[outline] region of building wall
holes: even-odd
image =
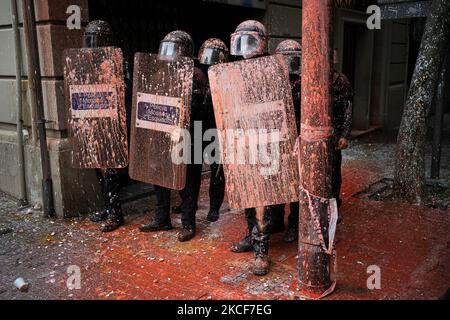
[[[82,194],[96,185],[92,183],[95,178],[94,172],[81,172],[70,167],[70,155],[67,137],[66,108],[64,101],[62,73],[62,52],[64,48],[80,47],[82,30],[70,30],[66,28],[67,10],[68,5],[79,5],[82,9],[82,21],[86,22],[88,18],[87,1],[83,0],[35,0],[35,4],[45,115],[47,121],[48,149],[49,147],[55,202],[55,208],[59,216],[66,216],[76,214],[81,211],[87,211],[89,207],[95,207],[98,201],[97,191],[94,197]],[[16,91],[15,80],[15,52],[12,26],[10,1],[4,0],[0,2],[0,71],[0,190],[14,196],[19,196],[16,123],[17,119],[17,112],[15,98]],[[21,53],[23,61],[23,78],[21,92],[24,99],[22,104],[25,136],[25,164],[27,196],[31,204],[41,204],[41,168],[39,147],[37,141],[37,135],[33,133],[33,112],[30,108],[27,75],[26,49],[24,43],[23,28],[21,23]],[[19,22],[22,22],[22,0],[17,1],[20,14]]]
[[[274,53],[277,45],[282,41],[288,39],[292,39],[301,43],[302,24],[301,15],[302,17],[301,4],[302,0],[270,0],[268,3],[267,9],[264,20],[268,30],[270,38],[269,43],[269,52]]]

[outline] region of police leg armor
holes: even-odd
[[[224,173],[223,166],[218,164],[213,164],[210,166],[211,170],[211,174],[209,191],[210,205],[210,209],[207,218],[207,220],[211,222],[215,222],[219,219],[220,215],[220,209],[223,203],[225,194],[225,177]]]
[[[245,217],[247,222],[248,232],[246,236],[239,242],[238,243],[234,243],[231,247],[231,251],[235,253],[242,253],[251,251],[253,249],[252,236],[252,232],[256,224],[256,210],[253,208],[249,209],[245,209]]]
[[[124,224],[124,220],[121,206],[120,197],[120,191],[121,187],[120,180],[120,176],[118,170],[114,169],[106,169],[106,170],[103,176],[104,191],[107,195],[107,210],[108,214],[107,218],[105,222],[101,227],[101,232],[110,232],[115,230]]]
[[[271,207],[262,207],[256,209],[256,220],[257,222],[253,229],[252,234],[252,241],[255,255],[255,259],[253,263],[252,270],[253,274],[260,276],[264,276],[269,272],[270,264],[268,256],[269,249],[269,245],[270,229],[272,216]]]
[[[154,186],[157,201],[156,208],[155,217],[149,224],[143,225],[139,228],[141,232],[148,232],[167,231],[172,229],[172,226],[170,216],[171,189],[158,186]]]

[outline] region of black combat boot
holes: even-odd
[[[114,231],[124,224],[124,220],[123,215],[121,208],[115,209],[113,207],[109,213],[107,219],[104,224],[103,223],[100,229],[100,230],[105,233]]]
[[[254,208],[250,208],[245,210],[245,214],[248,230],[248,235],[245,236],[240,242],[236,243],[235,243],[231,246],[230,250],[235,253],[240,253],[249,252],[253,250],[252,236],[251,236],[253,228],[256,226],[256,211]]]
[[[196,228],[194,227],[188,226],[190,227],[183,227],[179,234],[178,235],[178,240],[181,242],[186,242],[194,238],[196,233]]]
[[[170,214],[171,190],[163,187],[158,186],[154,186],[155,190],[156,198],[156,211],[155,216],[149,224],[143,225],[139,228],[140,231],[146,233],[150,232],[167,231],[172,229]]]
[[[157,208],[155,216],[153,220],[148,224],[143,225],[138,229],[142,232],[146,233],[172,230],[172,226],[168,210],[168,208]]]
[[[120,197],[120,178],[119,174],[117,170],[111,169],[107,169],[104,178],[109,202],[107,208],[107,218],[105,222],[100,229],[103,232],[111,232],[117,229],[124,224],[124,220],[121,206]]]
[[[220,217],[220,213],[218,209],[213,209],[211,208],[208,214],[206,219],[210,222],[214,222],[218,221]]]
[[[108,212],[106,208],[105,208],[100,211],[98,211],[94,213],[89,217],[90,221],[95,223],[100,222],[107,220],[108,216]]]
[[[269,237],[268,233],[259,232],[257,227],[255,227],[252,234],[252,239],[255,255],[255,259],[252,266],[252,271],[254,275],[259,276],[264,276],[268,274],[270,269],[270,262],[268,257],[269,245]]]
[[[253,246],[251,238],[251,235],[247,235],[247,236],[243,238],[240,242],[236,243],[235,243],[231,246],[230,250],[235,253],[240,253],[249,252],[253,250]]]

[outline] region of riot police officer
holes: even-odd
[[[202,164],[196,164],[193,160],[187,165],[186,182],[186,187],[179,193],[182,199],[181,210],[183,227],[178,236],[179,241],[187,241],[193,238],[196,232],[195,215],[197,208],[197,202],[201,179]],[[161,60],[172,60],[181,57],[193,58],[194,45],[192,38],[187,32],[177,30],[169,33],[161,42],[158,57]],[[154,185],[157,202],[155,218],[149,223],[140,227],[140,232],[149,232],[166,231],[172,229],[170,214],[171,194],[170,189]],[[194,129],[193,122],[199,120],[200,116],[198,112],[203,102],[207,83],[206,79],[202,72],[196,67],[194,73],[193,90],[193,94],[191,106],[191,128]],[[190,148],[194,149],[194,140]],[[190,153],[194,157],[194,151]]]
[[[275,53],[285,56],[288,67],[293,100],[298,134],[300,134],[301,96],[301,46],[297,41],[291,40],[283,40],[277,47]],[[299,202],[290,203],[290,213],[288,217],[288,227],[283,240],[287,243],[292,243],[298,239],[299,209]],[[277,211],[281,211],[284,217],[284,206],[277,206],[275,210]]]
[[[127,174],[127,169],[120,169],[109,168],[105,169],[97,169],[96,173],[99,180],[104,201],[104,208],[100,211],[93,214],[89,219],[93,222],[103,222],[100,230],[103,232],[110,232],[115,230],[121,226],[124,222],[120,199],[121,181]],[[84,48],[95,48],[113,46],[115,45],[114,35],[111,26],[105,21],[97,20],[89,23],[86,28],[83,37],[83,44]],[[130,128],[131,90],[131,78],[126,60],[124,64],[126,105],[127,113],[127,128]]]
[[[210,208],[207,217],[208,221],[213,222],[218,221],[220,214],[220,209],[224,201],[225,189],[225,178],[222,164],[214,162],[210,165],[211,173],[209,190]],[[229,52],[227,45],[222,40],[214,38],[212,38],[205,41],[202,45],[199,51],[198,57],[201,69],[208,78],[208,68],[213,65],[228,62]],[[203,116],[203,128],[205,131],[211,129],[217,129],[216,125],[209,82],[208,84],[202,110]],[[215,154],[208,155],[211,159],[215,159]]]
[[[253,264],[252,271],[255,275],[263,276],[269,272],[270,263],[268,258],[269,244],[269,236],[272,230],[279,229],[274,225],[273,213],[275,206],[270,206],[263,208],[253,208],[244,210],[247,222],[248,234],[239,242],[232,245],[231,250],[236,253],[245,252],[253,250],[255,254],[255,259]],[[268,37],[266,27],[260,22],[253,20],[248,20],[241,23],[231,37],[231,45],[230,52],[237,60],[242,59],[246,60],[261,57],[268,55]]]

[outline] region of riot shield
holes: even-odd
[[[130,156],[130,177],[136,180],[176,190],[181,190],[185,187],[186,171],[186,163],[173,162],[173,155],[180,142],[179,129],[189,130],[193,82],[194,63],[192,59],[183,57],[172,61],[158,60],[157,54],[136,53],[134,65],[133,98]]]
[[[121,49],[110,47],[90,49],[69,49],[64,51],[64,82],[66,101],[68,108],[69,128],[72,151],[72,166],[76,168],[122,168],[128,166],[128,149],[126,120],[123,57]]]
[[[288,203],[298,201],[299,174],[297,158],[294,153],[297,136],[295,117],[287,65],[283,57],[279,55],[266,57],[213,66],[209,70],[209,76],[217,127],[220,132],[220,144],[222,160],[226,177],[227,195],[231,207],[241,209]]]

